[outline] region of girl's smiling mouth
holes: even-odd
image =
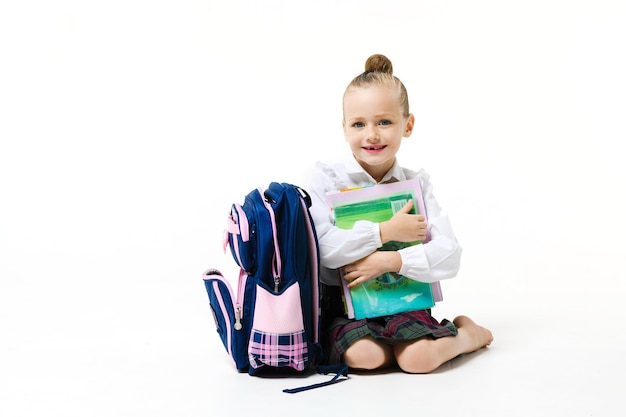
[[[387,145],[378,145],[374,146],[365,146],[361,148],[363,149],[370,152],[376,152],[381,151],[387,147]]]

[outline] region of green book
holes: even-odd
[[[346,312],[348,317],[357,319],[384,316],[409,311],[432,308],[436,302],[442,299],[439,283],[433,284],[420,282],[396,273],[386,273],[378,277],[356,287],[349,289],[345,280],[341,276]],[[328,193],[327,200],[334,213],[336,227],[350,230],[356,221],[365,220],[379,223],[388,220],[410,200],[414,202],[411,213],[418,213],[426,215],[419,180],[416,179]],[[379,250],[398,250],[411,245],[423,244],[421,241],[409,242],[398,242],[392,241],[384,244]]]

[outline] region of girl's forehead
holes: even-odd
[[[344,96],[344,107],[368,107],[373,106],[391,108],[401,108],[399,93],[392,88],[385,86],[372,86],[370,87],[360,87],[348,90]]]
[[[366,94],[385,95],[398,97],[400,93],[399,89],[394,86],[387,85],[383,84],[372,84],[367,86],[354,86],[347,89],[346,95],[351,94]]]

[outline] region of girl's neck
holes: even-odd
[[[390,166],[378,166],[380,165],[372,166],[368,165],[362,162],[357,160],[361,167],[377,182],[375,183],[380,183],[392,167],[395,162],[395,158],[393,162]]]

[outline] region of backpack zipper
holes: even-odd
[[[249,275],[242,269],[240,269],[239,277],[238,282],[238,287],[236,296],[237,298],[235,305],[235,319],[234,330],[242,330],[242,325],[241,320],[244,314],[243,308],[245,293],[245,284]]]
[[[238,303],[235,307],[235,320],[234,329],[236,330],[240,330],[242,329],[241,318],[241,307]]]

